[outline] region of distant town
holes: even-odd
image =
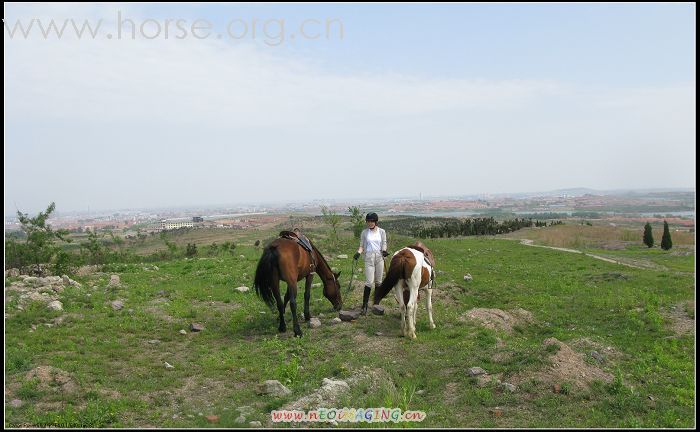
[[[559,215],[603,215],[608,219],[622,218],[628,221],[666,219],[680,226],[695,228],[695,191],[691,189],[683,190],[594,191],[587,189],[571,189],[544,193],[487,195],[456,197],[424,197],[363,200],[315,200],[307,202],[281,204],[225,206],[205,208],[149,209],[104,211],[60,212],[60,203],[56,203],[58,211],[52,216],[50,222],[53,227],[78,232],[89,230],[105,230],[122,232],[126,236],[141,233],[157,232],[183,228],[247,229],[282,221],[291,214],[306,215],[320,215],[322,206],[341,215],[348,215],[348,207],[357,206],[364,212],[374,211],[385,217],[402,215],[440,217],[469,217],[506,215],[520,217],[555,217]],[[5,219],[5,231],[12,231],[20,228],[16,215],[7,215]]]

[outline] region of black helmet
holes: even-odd
[[[376,213],[372,212],[373,213],[368,213],[366,216],[366,221],[378,222],[378,216]]]

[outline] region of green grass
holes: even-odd
[[[517,242],[486,238],[426,240],[435,253],[439,273],[433,303],[436,330],[428,330],[424,301],[420,302],[417,317],[417,341],[401,339],[397,312],[392,299],[385,300],[386,316],[368,316],[352,324],[329,326],[327,321],[336,315],[318,287],[311,290],[311,315],[323,314],[321,329],[302,327],[304,338],[292,338],[290,312],[287,308],[288,333],[277,334],[277,317],[252,292],[240,293],[233,289],[243,284],[250,288],[261,249],[240,243],[234,255],[158,262],[159,271],[143,269],[148,265],[120,264],[107,266],[106,273],[79,278],[84,288],[67,288],[62,295],[65,320],[60,326],[43,326],[59,315],[36,303],[20,312],[6,306],[11,315],[5,320],[5,376],[13,397],[25,401],[21,409],[7,408],[5,426],[22,425],[76,427],[247,427],[250,420],[267,421],[269,412],[318,388],[323,378],[346,378],[363,366],[385,369],[393,381],[393,388],[353,388],[339,407],[396,407],[427,412],[423,423],[402,423],[396,427],[694,427],[694,335],[675,336],[663,311],[670,305],[694,299],[694,257],[677,256],[654,250],[603,251],[656,262],[669,270],[636,269],[596,260],[587,256],[525,246]],[[602,365],[617,378],[611,383],[593,383],[590,389],[580,390],[564,382],[558,395],[536,380],[523,383],[515,393],[504,392],[494,382],[481,387],[465,372],[474,365],[505,377],[544,368],[557,347],[542,347],[542,340],[552,336],[566,343],[589,337],[615,349],[620,355]],[[506,309],[524,308],[534,315],[535,323],[516,327],[512,334],[489,330],[458,317],[474,307]],[[344,232],[338,244],[331,244],[324,229],[316,229],[309,234],[336,270],[342,270],[341,283],[345,291],[351,271],[352,259],[329,259],[338,253],[352,255],[357,243]],[[70,396],[44,390],[24,378],[28,371],[43,364],[65,370],[80,390]],[[293,391],[284,399],[257,395],[257,385],[268,379],[278,379]],[[346,308],[361,305],[361,290],[356,289],[344,298]],[[253,411],[242,425],[235,422],[240,406],[251,406]],[[111,273],[120,274],[122,288],[106,288]],[[392,252],[411,239],[389,235]],[[207,328],[202,333],[189,333],[189,323],[200,322]],[[112,311],[110,301],[122,299],[125,309]],[[512,355],[505,361],[494,361],[494,354],[506,351]],[[266,238],[275,235],[272,230],[245,236]],[[211,425],[205,416],[219,414],[219,422]],[[362,427],[381,427],[387,424],[347,424]],[[475,278],[469,283],[462,279],[467,272]],[[501,417],[492,414],[496,406],[503,410]],[[170,371],[163,366],[166,361],[176,367]]]

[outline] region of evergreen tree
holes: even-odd
[[[650,248],[654,246],[654,241],[652,233],[652,229],[651,224],[647,222],[644,228],[643,242],[646,245]]]
[[[665,250],[670,250],[672,247],[672,241],[669,229],[668,223],[664,220],[664,229],[661,242],[661,248]]]

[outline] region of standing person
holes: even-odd
[[[362,315],[367,315],[368,302],[372,286],[378,286],[381,284],[384,268],[383,258],[388,256],[386,233],[383,229],[378,227],[378,214],[369,212],[366,216],[366,221],[368,228],[364,229],[361,235],[360,247],[354,256],[354,260],[358,259],[363,252],[364,254],[365,269],[366,281],[363,296]]]

